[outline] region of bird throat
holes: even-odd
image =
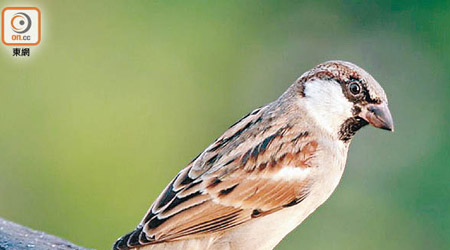
[[[352,117],[345,120],[340,129],[338,133],[339,135],[339,139],[345,142],[349,142],[353,137],[357,131],[368,124],[368,122],[361,118],[357,116],[358,117]]]

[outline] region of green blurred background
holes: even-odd
[[[395,134],[367,127],[357,135],[351,147],[346,172],[336,192],[324,205],[280,244],[277,249],[449,249],[450,245],[450,178],[449,135],[450,1],[207,1],[34,1],[22,4],[40,7],[43,18],[43,33],[41,45],[31,48],[31,58],[13,58],[11,47],[2,46],[0,53],[0,216],[19,223],[63,237],[80,245],[100,249],[110,249],[115,239],[134,228],[158,194],[177,172],[235,121],[251,110],[275,99],[302,73],[321,62],[332,59],[352,61],[369,71],[382,85],[388,94],[396,128]],[[2,3],[1,7],[22,5],[11,1]]]

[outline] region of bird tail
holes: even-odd
[[[145,245],[150,244],[152,241],[148,239],[145,233],[142,229],[143,229],[142,225],[139,225],[135,230],[123,236],[116,241],[113,247],[113,250],[128,250]]]

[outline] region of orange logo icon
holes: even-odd
[[[39,9],[35,7],[5,7],[2,12],[2,42],[6,45],[24,45],[31,46],[39,44],[41,39],[41,13]]]

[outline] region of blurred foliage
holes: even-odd
[[[116,239],[134,228],[158,194],[176,173],[235,121],[252,109],[276,99],[300,74],[321,62],[332,59],[349,60],[365,68],[382,84],[388,94],[396,128],[393,134],[367,127],[357,135],[352,145],[344,178],[332,198],[282,242],[277,249],[448,249],[450,242],[449,191],[450,143],[449,136],[450,1],[127,1],[32,1],[41,9],[43,17],[43,40],[28,59],[12,58],[10,48],[2,46],[0,57],[0,216],[68,239],[85,246],[108,250]],[[19,4],[3,2],[3,7]]]

